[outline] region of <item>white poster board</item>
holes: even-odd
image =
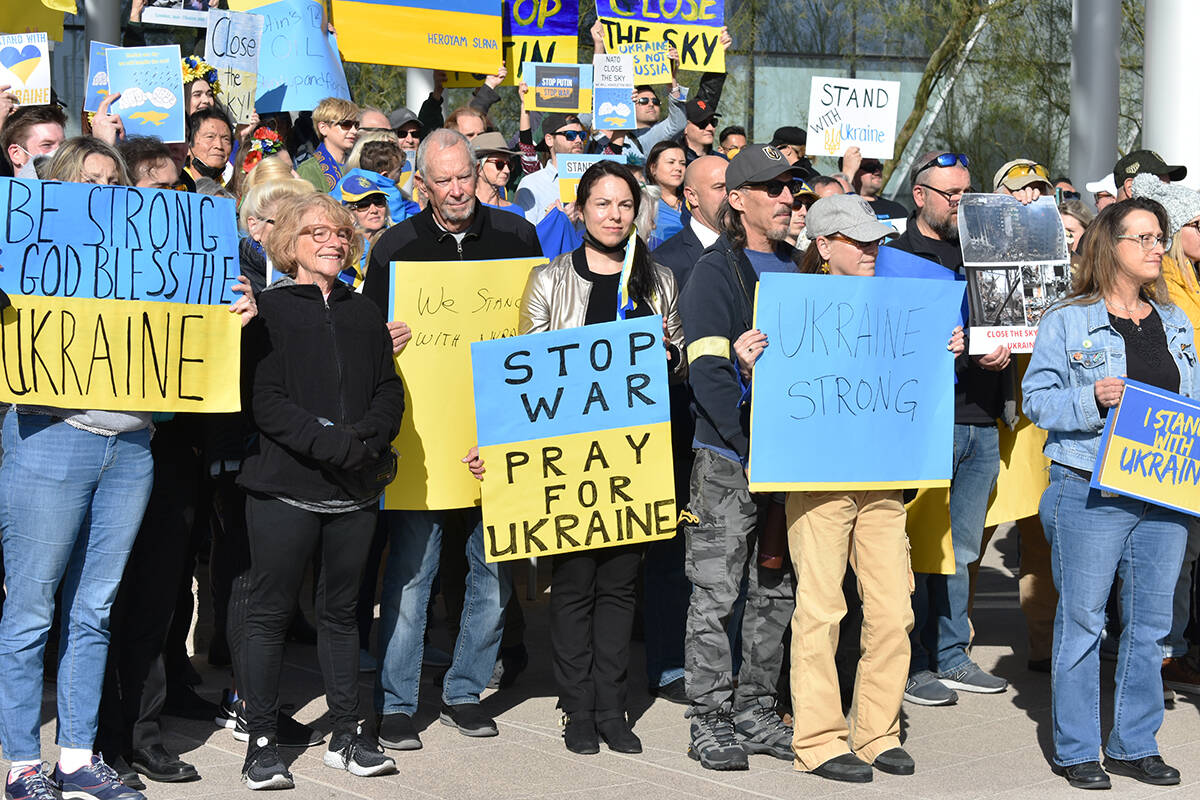
[[[858,146],[864,158],[893,159],[900,94],[900,82],[890,81],[814,76],[811,83],[807,130],[807,156],[841,156],[849,146]]]

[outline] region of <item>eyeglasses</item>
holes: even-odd
[[[344,131],[356,130],[360,128],[360,123],[356,120],[345,119],[332,124],[339,127]]]
[[[933,192],[944,198],[948,204],[954,204],[961,201],[962,195],[971,191],[969,187],[967,189],[954,191],[944,191],[925,184],[918,184],[919,187]]]
[[[572,142],[584,139],[588,134],[584,131],[564,130],[566,131],[556,131],[552,134],[555,136],[563,136],[567,141]]]
[[[777,180],[765,181],[767,182],[744,184],[749,188],[759,188],[764,189],[769,198],[778,198],[786,187],[794,199],[800,192],[811,191],[803,181],[799,180],[790,181],[786,182]]]
[[[353,228],[347,227],[343,227],[333,228],[322,225],[304,227],[298,233],[298,235],[308,235],[318,244],[326,242],[334,235],[344,244],[349,244],[354,234]]]
[[[420,132],[416,129],[396,129],[395,132],[398,138],[402,139],[407,138],[411,138],[419,140],[421,137]]]
[[[385,196],[379,194],[375,194],[349,203],[349,206],[356,211],[361,211],[366,210],[372,207],[387,207],[387,200]]]
[[[509,160],[500,158],[487,158],[483,162],[490,165],[497,170],[510,170],[512,166],[511,162]]]
[[[1129,235],[1117,235],[1117,239],[1129,240],[1138,242],[1142,250],[1146,252],[1150,251],[1157,245],[1161,245],[1164,250],[1170,250],[1172,245],[1172,240],[1171,236],[1150,234]]]
[[[637,97],[632,101],[637,105],[652,105],[661,107],[661,101],[656,97]]]
[[[1004,174],[1002,180],[1009,177],[1024,177],[1032,174],[1049,181],[1049,175],[1048,170],[1043,166],[1039,164],[1018,164],[1009,168]]]
[[[715,128],[716,121],[715,118],[710,118],[700,122],[694,123],[697,127],[702,129],[709,128]]]
[[[1188,223],[1183,224],[1180,228],[1191,228],[1200,234],[1200,220],[1195,220]]]
[[[951,167],[956,164],[960,164],[965,168],[969,168],[969,159],[965,154],[943,153],[928,161],[913,173],[914,178],[926,170],[936,166],[939,167]]]
[[[1081,193],[1077,191],[1067,191],[1065,190],[1061,192],[1061,198],[1064,200],[1081,199]]]
[[[840,233],[834,233],[825,238],[837,240],[851,245],[861,250],[864,250],[873,247],[877,247],[881,240],[861,241],[852,238]]]

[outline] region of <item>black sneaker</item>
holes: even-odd
[[[418,750],[423,747],[411,716],[403,713],[381,714],[378,723],[379,743],[387,749],[400,750]]]
[[[451,705],[443,702],[441,714],[439,718],[442,724],[455,727],[465,736],[474,737],[489,737],[498,735],[498,729],[494,720],[483,712],[480,703],[467,703]]]
[[[690,725],[690,742],[688,750],[689,757],[700,762],[702,767],[718,771],[748,770],[748,760],[747,753],[735,730],[733,722],[728,713],[719,710],[710,713],[692,717]]]
[[[682,705],[688,705],[690,702],[686,692],[684,678],[680,677],[662,686],[654,687],[649,687],[649,693],[653,697]]]
[[[324,755],[323,760],[326,765],[338,769],[347,771],[356,776],[367,777],[388,774],[396,772],[396,762],[384,753],[375,739],[364,735],[360,725],[354,733],[344,732],[332,735],[328,749]]]
[[[280,758],[276,744],[265,736],[260,736],[249,749],[242,773],[243,779],[249,789],[256,790],[291,789],[295,784],[292,776]]]
[[[43,771],[42,764],[28,766],[21,770],[15,778],[9,777],[6,782],[4,796],[5,800],[61,800],[61,795],[56,784],[52,778]]]
[[[769,707],[754,705],[737,712],[732,718],[736,733],[746,753],[765,754],[787,761],[791,761],[795,758],[792,748],[793,728],[785,724],[773,706]]]
[[[293,748],[305,748],[319,745],[324,742],[324,736],[311,727],[299,722],[283,711],[279,711],[277,717],[276,735],[278,747]],[[234,739],[240,742],[249,742],[249,736],[241,701],[227,705],[224,697],[220,712],[213,721],[220,726],[231,729]]]

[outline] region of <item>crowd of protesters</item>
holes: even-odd
[[[1018,157],[1000,167],[989,186],[973,187],[968,155],[932,149],[912,163],[903,204],[882,197],[884,164],[850,148],[826,176],[807,159],[805,128],[785,125],[763,144],[718,113],[724,74],[706,74],[694,93],[678,83],[635,88],[636,130],[594,130],[588,114],[521,112],[513,123],[491,117],[506,73],[488,76],[465,107],[445,109],[441,76],[416,113],[327,98],[309,112],[261,114],[242,126],[229,117],[212,67],[185,57],[186,144],[127,136],[109,98],[74,137],[59,106],[22,107],[0,95],[2,167],[14,177],[208,193],[236,200],[241,271],[231,312],[242,316],[242,414],[196,415],[12,406],[4,418],[0,494],[5,596],[0,621],[0,743],[10,764],[6,798],[89,797],[138,800],[146,783],[197,780],[198,771],[164,746],[162,715],[214,720],[248,746],[242,777],[251,790],[294,786],[279,749],[326,745],[324,764],[365,778],[403,770],[402,752],[423,747],[415,717],[423,665],[442,672],[440,721],[473,738],[500,733],[480,699],[490,686],[505,692],[532,658],[551,662],[569,752],[642,752],[629,715],[632,643],[640,596],[649,694],[684,707],[691,756],[703,769],[744,770],[761,753],[833,781],[868,782],[875,771],[911,775],[917,766],[901,744],[901,703],[948,706],[963,692],[1004,694],[1008,682],[972,660],[972,572],[986,544],[985,516],[1000,470],[1000,435],[1025,417],[1041,430],[1049,469],[1039,515],[1020,520],[1021,602],[1029,624],[1028,669],[1049,674],[1053,700],[1053,767],[1075,787],[1107,788],[1110,772],[1161,785],[1179,782],[1154,740],[1172,691],[1200,693],[1189,634],[1200,526],[1180,512],[1088,487],[1102,428],[1128,377],[1190,397],[1195,387],[1194,325],[1200,324],[1200,195],[1177,184],[1187,171],[1146,150],[1127,155],[1084,196],[1036,162]],[[539,257],[520,304],[520,334],[613,321],[627,248],[634,248],[628,285],[637,315],[662,315],[669,375],[678,533],[670,540],[551,557],[550,651],[527,646],[511,565],[485,561],[481,510],[379,511],[380,475],[393,474],[405,396],[395,360],[415,334],[409,320],[388,319],[393,263]],[[896,247],[963,276],[957,214],[964,193],[1005,193],[1025,204],[1056,196],[1072,258],[1073,290],[1042,319],[1033,357],[1018,359],[1004,347],[972,357],[962,328],[944,331],[955,365],[949,575],[912,571],[902,489],[757,494],[748,489],[749,395],[756,360],[772,343],[752,325],[755,288],[763,272],[873,276],[880,247]],[[315,644],[329,712],[324,732],[291,718],[280,689],[285,641]],[[207,560],[215,630],[207,660],[232,672],[218,704],[201,696],[187,653],[194,575]],[[844,713],[835,656],[848,596],[862,600],[862,631],[850,714]],[[59,756],[53,769],[41,764],[43,664],[55,658]],[[558,157],[588,152],[614,155],[583,174],[574,203],[559,200]],[[1113,727],[1101,745],[1099,659],[1117,657]],[[452,650],[442,653],[426,635],[432,599],[440,593],[446,608]],[[375,672],[374,709],[358,708],[359,673]],[[475,449],[455,456],[482,482],[488,469]],[[311,568],[315,630],[298,607]]]

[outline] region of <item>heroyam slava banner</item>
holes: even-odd
[[[486,560],[500,561],[653,541],[674,536],[676,515],[671,450],[668,384],[660,315],[533,334],[472,345],[474,396],[488,400],[477,404],[476,415],[479,448],[486,470],[482,484]]]
[[[500,4],[494,0],[333,0],[333,20],[337,29],[342,56],[348,61],[493,74],[502,60]]]
[[[237,297],[231,290],[239,274],[238,241],[232,200],[166,190],[0,178],[0,213],[6,221],[0,248],[0,287],[11,299],[0,324],[0,354],[4,375],[0,383],[1,401],[54,407],[149,411],[237,411],[240,407],[240,320],[227,308]]]

